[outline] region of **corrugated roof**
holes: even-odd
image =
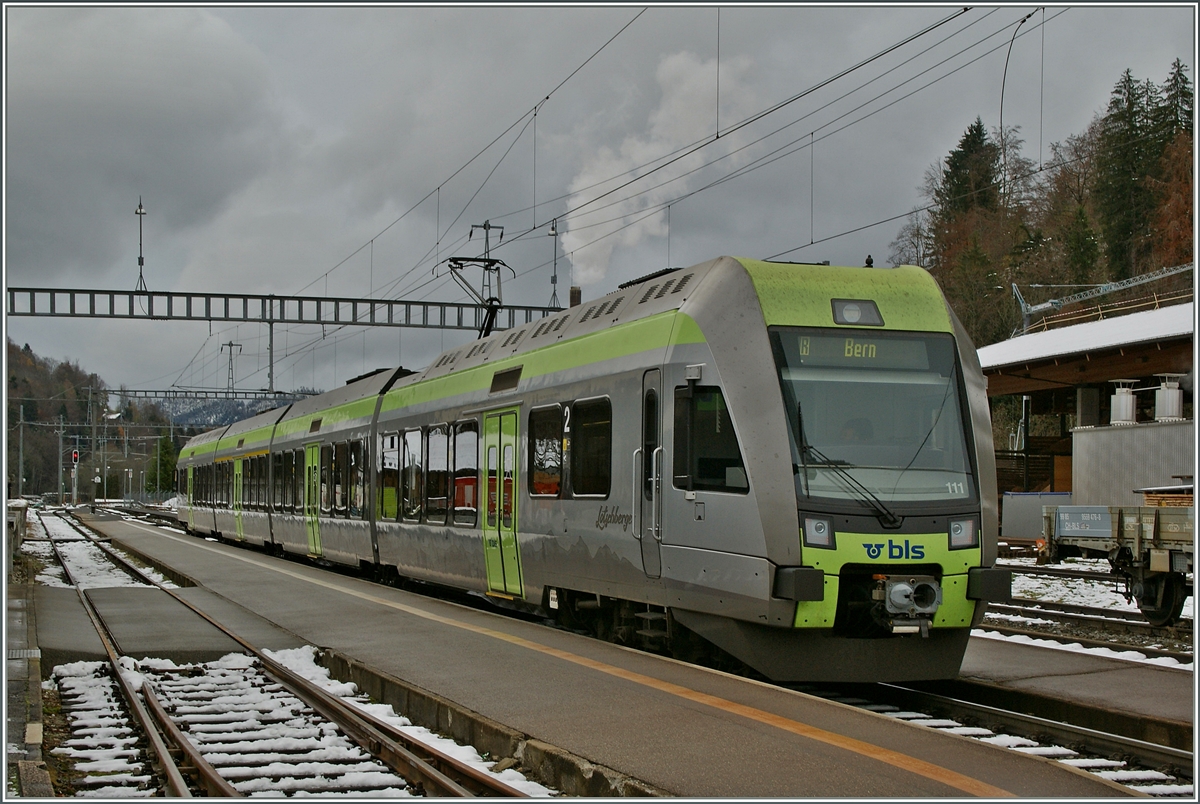
[[[978,354],[983,371],[1012,365],[1038,362],[1058,357],[1119,348],[1130,345],[1183,337],[1194,337],[1194,303],[1188,303],[1024,335],[980,348]]]

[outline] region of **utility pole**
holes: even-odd
[[[24,451],[23,447],[24,437],[24,402],[21,402],[20,407],[19,442],[18,470],[17,487],[17,495],[18,499],[23,498],[24,456]],[[60,446],[60,461],[61,459],[61,444]]]
[[[227,347],[229,351],[228,388],[229,392],[234,390],[234,369],[235,355],[232,347],[237,347],[240,354],[242,345],[231,341],[220,346],[223,352]]]
[[[551,282],[552,288],[552,294],[548,306],[553,307],[561,307],[557,294],[557,285],[558,281],[557,272],[557,220],[553,219],[548,235],[554,238],[553,243],[553,265]]]
[[[60,425],[58,431],[58,503],[61,507],[63,501],[62,462],[63,444],[63,436],[65,432],[62,413],[59,415]]]
[[[143,272],[144,261],[142,251],[142,218],[146,215],[146,211],[143,206],[141,197],[139,195],[139,203],[135,213],[138,217],[139,227],[139,255],[138,260],[139,272],[139,276],[137,284],[135,288],[135,292],[140,293],[148,293],[148,289],[144,279]]]

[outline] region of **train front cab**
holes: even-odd
[[[824,681],[945,678],[957,675],[971,627],[982,618],[986,600],[1008,598],[1008,573],[992,569],[996,553],[995,481],[989,412],[975,350],[931,278],[921,268],[864,269],[743,262],[767,326],[764,333],[722,332],[719,311],[692,310],[719,367],[763,520],[766,553],[773,570],[769,606],[757,622],[680,609],[675,619],[774,679]],[[774,412],[762,400],[769,390],[754,383],[750,375],[773,376]],[[749,292],[733,283],[717,296],[736,310],[736,294]],[[790,628],[773,627],[780,611],[791,612]],[[786,493],[795,502],[789,512],[777,503]]]

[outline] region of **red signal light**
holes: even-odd
[[[72,461],[73,465],[77,465],[79,461],[79,450],[72,450]]]

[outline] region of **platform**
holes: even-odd
[[[246,608],[310,644],[331,649],[432,692],[520,732],[679,796],[732,797],[1098,797],[1130,795],[1128,790],[1063,765],[835,703],[516,619],[417,595],[300,563],[127,521],[95,522],[118,544],[186,574],[206,590]]]

